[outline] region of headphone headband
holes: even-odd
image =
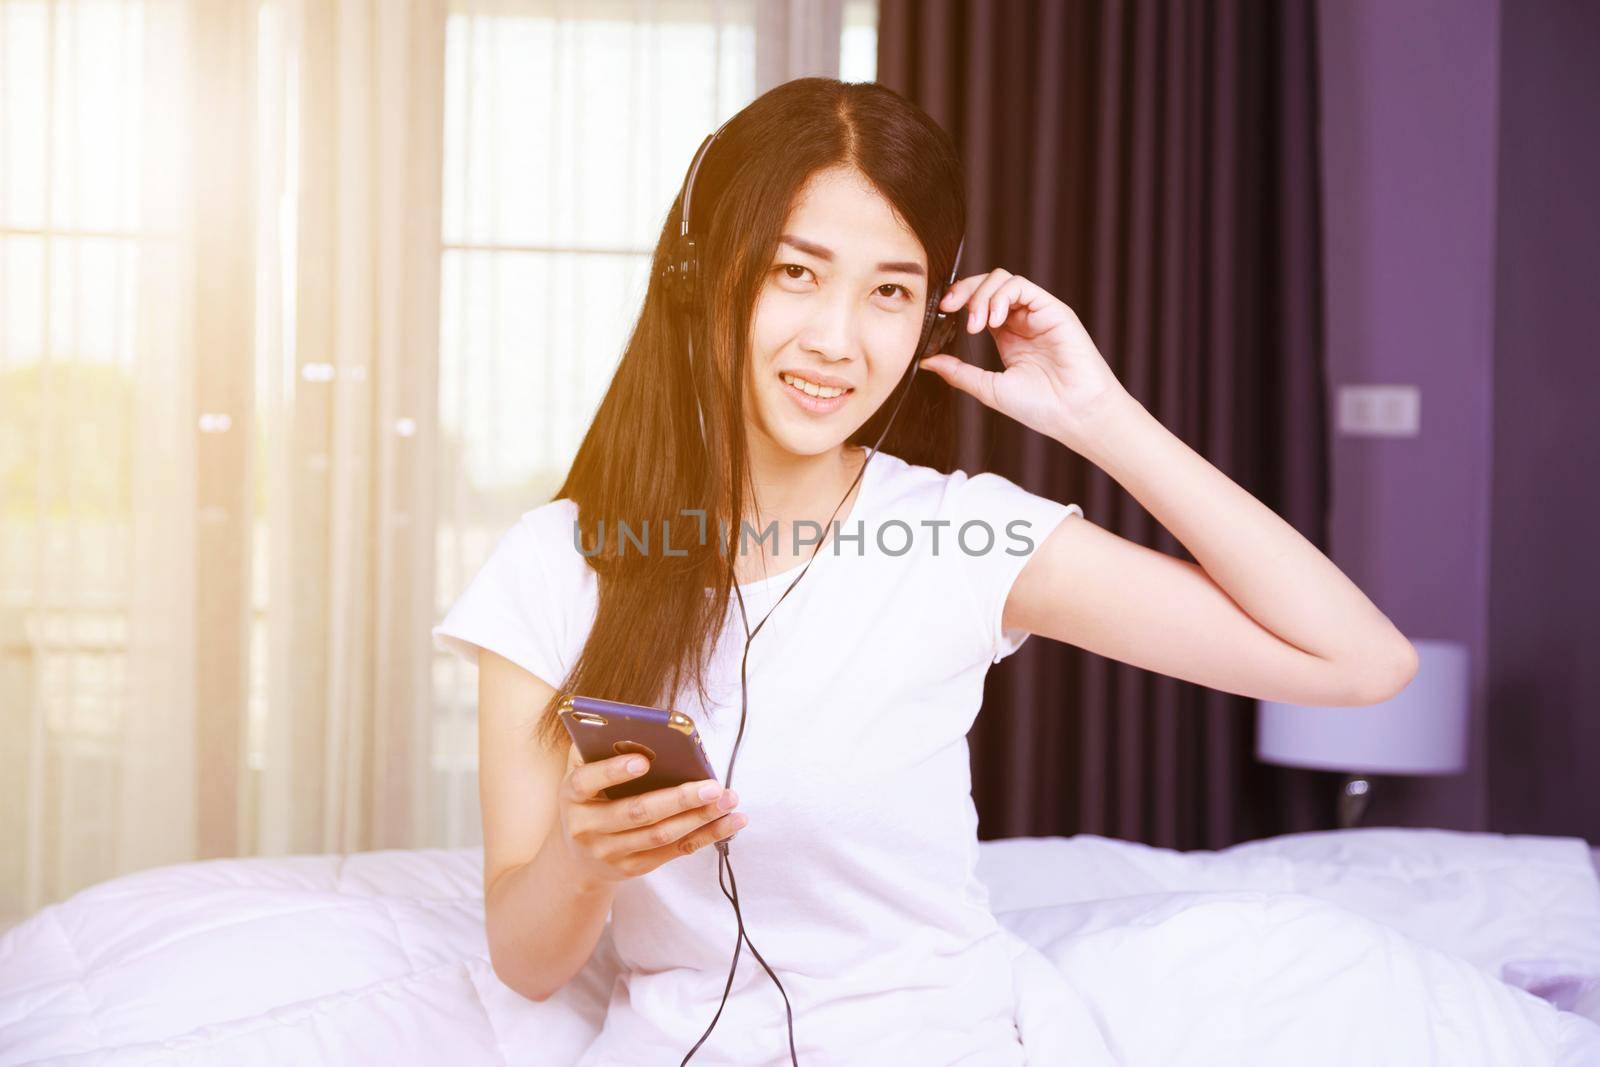
[[[721,134],[732,120],[731,117],[704,139],[695,156],[687,173],[680,216],[680,234],[687,237],[690,233],[690,212],[693,188],[700,166],[711,145]]]
[[[679,233],[674,241],[662,276],[668,294],[681,309],[691,312],[698,298],[698,256],[692,229],[691,209],[694,184],[703,161],[710,147],[732,120],[731,117],[705,138],[693,158],[680,193],[680,222]]]

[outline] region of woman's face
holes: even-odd
[[[774,447],[798,455],[817,455],[839,446],[875,412],[906,374],[922,325],[928,291],[926,255],[916,235],[897,219],[889,202],[854,169],[836,168],[816,173],[802,190],[789,217],[757,297],[752,319],[750,359],[744,387],[750,434],[766,438]]]

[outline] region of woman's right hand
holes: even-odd
[[[629,753],[585,764],[575,745],[571,745],[559,794],[559,818],[567,850],[585,880],[614,884],[646,873],[673,859],[692,854],[703,846],[732,836],[749,821],[745,815],[731,811],[737,804],[737,791],[723,789],[713,780],[698,780],[614,800],[606,798],[601,790],[636,778],[648,771],[648,758]],[[643,768],[637,772],[627,769],[631,759],[646,760]],[[716,791],[704,799],[699,791],[707,785]]]

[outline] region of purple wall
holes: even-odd
[[[1364,824],[1487,829],[1488,815],[1486,753],[1495,225],[1499,0],[1339,0],[1319,4],[1329,390],[1348,384],[1416,384],[1421,394],[1421,435],[1409,438],[1339,436],[1333,417],[1331,558],[1408,637],[1460,640],[1472,655],[1474,704],[1469,773],[1445,778],[1377,779]]]
[[[1600,400],[1600,349],[1594,313],[1600,301],[1595,262],[1600,245],[1600,66],[1600,5],[1588,0],[1521,0],[1505,7],[1502,18],[1493,481],[1492,555],[1490,585],[1490,828],[1498,831],[1579,836],[1600,844],[1600,659],[1592,648],[1600,599],[1600,478],[1595,404]]]
[[[1600,188],[1600,4],[1579,0],[1324,0],[1319,10],[1330,384],[1414,383],[1421,391],[1421,434],[1411,439],[1334,436],[1332,558],[1409,637],[1459,639],[1473,657],[1474,701],[1469,772],[1448,778],[1378,780],[1364,823],[1581,836],[1600,843],[1600,664],[1587,646],[1600,600],[1600,502],[1594,405],[1600,396],[1600,351],[1594,319]]]

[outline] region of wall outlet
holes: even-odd
[[[1420,431],[1420,389],[1414,385],[1345,385],[1337,389],[1337,430],[1340,434],[1353,436],[1416,437]]]

